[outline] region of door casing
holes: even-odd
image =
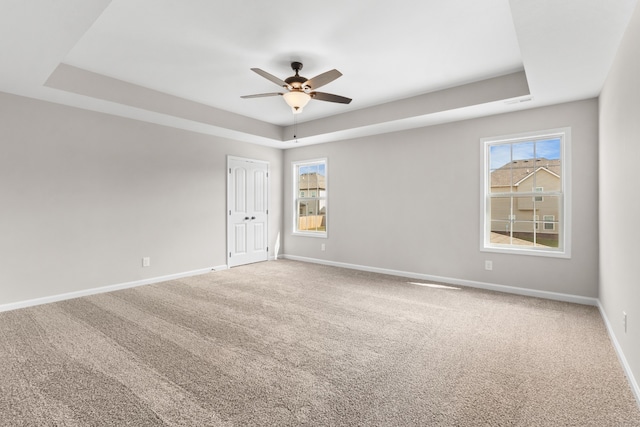
[[[231,156],[227,156],[227,266],[230,267],[268,260],[268,225],[270,180],[269,179],[269,163],[265,161]],[[245,200],[238,200],[239,196]]]

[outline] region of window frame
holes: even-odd
[[[480,195],[481,203],[480,228],[480,251],[485,252],[539,256],[561,258],[571,258],[571,127],[559,128],[492,137],[480,138],[482,154],[480,157],[481,165]],[[550,139],[560,136],[561,180],[560,202],[558,209],[560,221],[553,223],[554,229],[558,231],[558,248],[546,248],[493,243],[490,242],[491,230],[491,184],[490,147],[496,145]],[[534,220],[534,232],[544,232],[544,220]],[[542,227],[538,228],[538,223],[542,223]],[[539,196],[534,194],[534,198]]]
[[[327,238],[329,226],[328,192],[329,183],[328,176],[328,171],[329,167],[327,157],[307,160],[297,161],[291,161],[292,167],[293,197],[293,209],[292,234],[294,235],[321,238]],[[299,195],[299,167],[318,165],[319,164],[324,164],[325,172],[325,187],[323,196],[319,195],[316,197],[303,197]],[[298,230],[299,210],[299,203],[301,200],[314,201],[324,200],[325,214],[325,231],[320,231]]]

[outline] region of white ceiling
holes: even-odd
[[[285,148],[291,146],[294,116],[280,97],[241,99],[240,95],[280,91],[276,85],[249,70],[255,66],[283,79],[293,74],[289,64],[294,60],[304,63],[301,74],[309,78],[336,67],[344,75],[320,90],[353,98],[349,105],[312,100],[299,116],[296,132],[300,143],[314,143],[414,127],[594,97],[598,95],[637,0],[401,0],[382,2],[324,0],[320,2],[272,0],[67,0],[58,3],[47,0],[0,0],[0,48],[6,60],[0,70],[0,90],[12,93],[196,131]],[[528,102],[504,103],[508,100],[532,99]]]

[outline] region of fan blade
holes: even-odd
[[[329,83],[343,75],[338,70],[334,69],[329,71],[328,71],[310,79],[305,82],[303,86],[307,86],[311,89],[314,90]]]
[[[247,99],[248,98],[252,98],[269,97],[274,96],[283,95],[283,93],[263,93],[261,94],[257,94],[241,96],[241,98]]]
[[[258,68],[251,68],[251,70],[265,78],[282,87],[288,88],[290,87],[286,82],[271,74],[266,72],[265,71]]]
[[[331,102],[341,103],[345,104],[349,104],[353,99],[337,95],[321,92],[311,92],[310,94],[314,99]]]

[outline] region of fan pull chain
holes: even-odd
[[[297,132],[297,115],[294,114],[293,116],[294,118],[294,136],[293,134],[294,142],[297,143],[298,143]]]

